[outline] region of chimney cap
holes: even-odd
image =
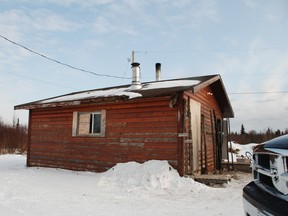
[[[131,65],[133,67],[141,66],[140,65],[140,63],[136,62],[132,62]]]

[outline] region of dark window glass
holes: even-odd
[[[100,133],[101,131],[101,114],[99,113],[92,113],[94,114],[90,114],[90,122],[89,133]]]

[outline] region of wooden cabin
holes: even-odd
[[[121,86],[77,92],[60,96],[15,106],[15,109],[29,109],[28,143],[27,154],[27,166],[37,166],[101,172],[105,171],[117,164],[130,161],[143,162],[149,160],[167,160],[182,175],[190,175],[202,173],[208,173],[221,168],[222,152],[227,146],[223,141],[222,123],[224,118],[232,118],[234,114],[220,75],[214,75],[140,83],[138,76],[139,64],[132,63],[133,80],[131,85]]]

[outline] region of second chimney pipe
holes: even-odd
[[[160,81],[161,79],[161,63],[157,63],[155,64],[156,74],[156,81]]]

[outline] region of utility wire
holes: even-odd
[[[239,94],[245,95],[243,94],[247,95],[260,94],[287,94],[288,92],[288,91],[276,91],[272,92],[273,91],[269,92],[235,92],[227,93],[231,95],[232,94],[236,94],[241,95]]]
[[[197,53],[206,52],[230,52],[247,51],[261,51],[278,50],[287,50],[288,48],[288,47],[267,47],[265,48],[257,48],[251,49],[247,48],[231,49],[215,49],[191,50],[174,50],[158,51],[154,50],[146,51],[142,50],[134,51],[136,53],[142,53],[146,54],[151,53],[171,53],[190,52],[199,52]]]
[[[0,36],[0,37],[9,42],[26,50],[37,55],[61,65],[71,68],[75,70],[76,70],[87,73],[97,76],[107,77],[111,78],[126,79],[130,79],[128,78],[117,76],[106,74],[102,74],[96,73],[92,71],[90,71],[73,66],[62,62],[55,59],[49,57],[45,55],[35,51],[20,44],[9,39],[8,38],[1,35]]]
[[[272,75],[288,75],[288,70],[287,72],[277,73],[263,73],[247,74],[226,74],[220,75],[223,77],[228,77],[243,76],[257,76]]]
[[[59,84],[54,83],[47,81],[33,78],[29,76],[23,75],[17,74],[19,73],[10,72],[0,69],[0,71],[7,73],[12,74],[16,76],[32,80],[39,82],[45,83],[51,85],[62,87],[71,89],[76,90],[76,89],[72,87]]]

